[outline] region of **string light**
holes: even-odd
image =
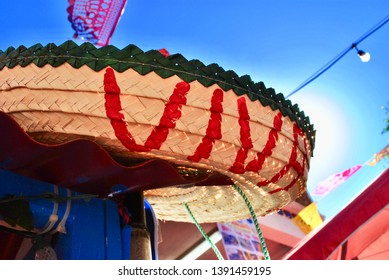
[[[312,75],[301,84],[294,90],[286,96],[287,99],[303,88],[323,74],[325,72],[348,53],[348,52],[354,48],[357,50],[358,54],[363,62],[366,62],[370,60],[370,54],[363,51],[357,49],[357,45],[375,32],[381,28],[387,23],[389,22],[389,15],[388,15],[378,23],[362,36],[357,40],[349,47],[344,50],[336,56],[330,61]]]
[[[362,62],[366,62],[370,61],[370,55],[369,53],[364,51],[357,48],[357,46],[354,46],[354,47],[356,50]]]

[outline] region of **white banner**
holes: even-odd
[[[383,269],[387,267],[388,261],[261,261],[144,261],[121,261],[0,261],[0,279],[37,279],[44,280],[94,279],[98,280],[141,279],[156,279],[160,280],[167,279],[194,279],[198,280],[205,279],[209,280],[216,279],[278,279],[282,280],[299,278],[303,279],[307,278],[334,279],[344,278],[356,280],[361,279],[387,279],[388,275]]]

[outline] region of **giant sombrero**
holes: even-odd
[[[135,46],[130,45],[121,50],[113,46],[97,48],[87,42],[80,46],[69,40],[58,47],[52,43],[45,46],[38,44],[28,48],[22,46],[0,51],[0,110],[8,114],[35,140],[44,143],[62,143],[81,138],[94,141],[106,149],[113,158],[127,165],[140,160],[161,159],[171,163],[182,175],[195,177],[207,174],[220,174],[229,179],[227,183],[200,185],[171,186],[164,188],[146,190],[144,194],[161,220],[192,221],[182,202],[186,202],[199,222],[231,221],[248,217],[249,213],[243,200],[231,184],[235,184],[244,192],[258,215],[266,215],[278,210],[297,198],[305,191],[315,132],[308,119],[298,107],[270,88],[266,88],[262,82],[254,84],[249,76],[238,77],[233,71],[226,71],[214,63],[207,66],[197,60],[189,61],[179,54],[166,56],[155,50],[144,52]],[[74,154],[75,160],[83,155]]]

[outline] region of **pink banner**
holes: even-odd
[[[312,194],[316,196],[320,196],[323,197],[343,183],[362,167],[362,165],[357,165],[344,171],[340,173],[335,174],[331,176],[325,180],[319,183],[315,189]]]
[[[126,0],[69,0],[69,6],[67,10],[69,15],[68,18],[72,25],[72,27],[75,31],[74,38],[78,38],[89,42],[99,46],[103,46],[109,44],[110,39],[114,31],[126,4]]]

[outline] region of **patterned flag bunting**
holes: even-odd
[[[355,173],[364,166],[367,165],[374,166],[385,157],[389,157],[389,143],[380,151],[374,155],[374,159],[368,161],[362,165],[356,165],[340,173],[332,175],[318,184],[312,193],[315,196],[322,198],[347,180]]]
[[[124,10],[126,0],[69,0],[68,15],[68,19],[71,23],[72,27],[75,31],[74,38],[78,38],[89,42],[98,46],[104,46],[108,44],[113,33]]]
[[[374,155],[374,159],[368,162],[367,164],[371,166],[373,166],[375,165],[385,157],[389,156],[389,144],[379,152],[378,153]]]
[[[357,165],[355,166],[350,168],[340,173],[334,174],[318,184],[312,193],[312,194],[316,196],[323,197],[343,183],[347,180],[355,173],[360,169],[362,168],[362,165]]]
[[[292,220],[305,234],[307,234],[317,227],[322,224],[323,221],[318,210],[316,202],[313,202],[307,206],[296,215]]]

